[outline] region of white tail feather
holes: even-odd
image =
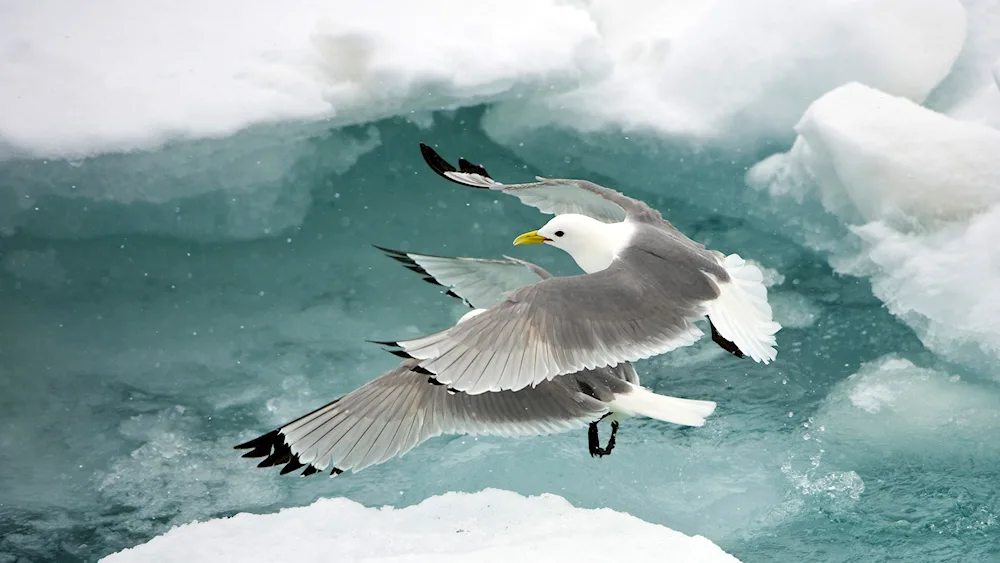
[[[709,318],[721,336],[734,343],[744,354],[749,356],[755,361],[766,364],[775,359],[777,353],[775,349],[776,344],[775,333],[781,328],[779,324],[773,321],[771,308],[767,300],[767,290],[763,283],[763,276],[759,268],[745,262],[738,254],[733,254],[719,260],[730,276],[730,282],[718,283],[721,295],[709,304]]]
[[[631,416],[638,415],[687,426],[702,426],[705,422],[705,418],[713,413],[716,407],[716,403],[711,401],[692,400],[657,394],[637,385],[629,384],[631,389],[628,393],[616,394],[613,400],[608,403],[612,412]]]

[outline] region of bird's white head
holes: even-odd
[[[587,216],[576,214],[563,214],[555,217],[540,229],[522,234],[514,240],[514,245],[529,244],[547,244],[563,250],[568,253],[585,272],[592,273],[606,269],[619,254],[630,242],[635,229],[634,225],[627,221],[616,223],[604,223]]]

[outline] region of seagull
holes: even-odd
[[[706,316],[719,336],[754,361],[766,364],[776,358],[776,333],[781,326],[773,321],[761,270],[736,254],[724,255],[690,239],[645,203],[586,180],[537,178],[533,183],[505,185],[491,178],[482,167],[461,159],[457,170],[428,145],[420,143],[423,158],[436,173],[458,184],[505,193],[554,217],[541,228],[518,236],[513,244],[547,244],[567,252],[585,273],[579,275],[549,278],[514,290],[498,303],[444,331],[413,339],[378,342],[396,348],[400,355],[414,360],[440,384],[470,395],[534,387],[557,376],[649,358],[693,343],[704,335],[693,322]]]
[[[355,472],[404,454],[421,443],[441,434],[490,435],[512,437],[556,434],[588,426],[588,444],[590,456],[604,457],[612,452],[620,420],[637,414],[685,426],[701,426],[717,407],[714,402],[679,398],[657,394],[639,385],[639,377],[630,363],[575,372],[520,390],[471,395],[444,386],[416,360],[407,358],[393,369],[344,396],[263,435],[234,447],[249,450],[242,457],[263,459],[257,467],[283,466],[279,474],[288,474],[303,468],[302,477],[328,470],[333,477],[349,470]],[[376,247],[430,283],[446,287],[447,293],[473,308],[457,322],[465,323],[518,288],[553,277],[545,269],[526,261],[504,256],[503,260],[421,254]],[[611,435],[606,446],[601,448],[597,423],[606,418],[611,420]]]

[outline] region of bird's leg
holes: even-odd
[[[589,452],[592,457],[602,457],[611,453],[615,446],[615,440],[619,425],[618,421],[611,422],[611,434],[606,447],[602,448],[600,445],[598,426],[599,421],[591,423],[588,430],[588,438]]]
[[[611,435],[608,442],[604,452],[605,455],[609,455],[615,446],[616,435],[619,427],[619,422],[614,420],[611,424]]]
[[[599,455],[602,456],[603,452],[599,445],[599,440],[598,421],[590,423],[588,431],[588,442],[589,452],[592,457]]]

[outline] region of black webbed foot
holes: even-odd
[[[611,453],[615,446],[616,435],[620,424],[616,421],[611,423],[611,435],[605,448],[600,447],[599,433],[598,428],[598,422],[591,423],[588,430],[588,443],[590,456],[602,457]]]

